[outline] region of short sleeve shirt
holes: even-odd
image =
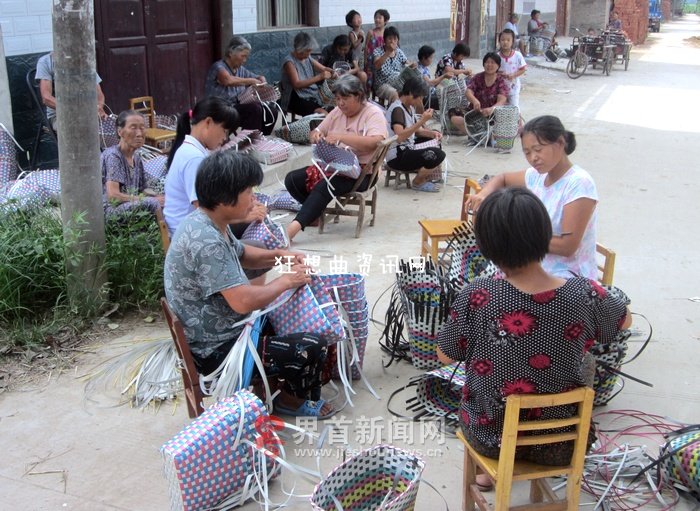
[[[582,369],[582,357],[595,342],[606,343],[613,341],[626,316],[626,307],[622,300],[609,294],[596,282],[582,278],[572,278],[559,288],[536,294],[523,293],[505,280],[480,278],[467,285],[459,295],[438,337],[439,347],[449,358],[465,362],[467,382],[463,390],[460,411],[460,422],[483,444],[490,447],[500,447],[505,411],[505,398],[511,394],[537,394],[562,392],[585,385]],[[573,412],[567,406],[533,411],[527,417],[533,420],[571,417]]]
[[[383,85],[388,83],[391,78],[399,75],[407,62],[407,58],[401,48],[397,48],[396,51],[395,56],[387,58],[379,69],[375,69],[374,80],[374,86],[376,90]],[[375,61],[385,54],[384,47],[383,47],[376,48],[373,55]]]
[[[244,85],[236,86],[226,86],[219,83],[217,77],[220,71],[223,70],[234,77],[241,78],[257,78],[257,76],[242,66],[234,70],[223,60],[218,60],[210,68],[207,75],[205,86],[205,96],[216,96],[232,100],[238,103],[238,96],[248,87]]]
[[[517,40],[519,36],[518,27],[513,23],[509,21],[504,26],[504,30],[509,29],[513,31],[515,35],[515,39]]]
[[[183,143],[176,151],[165,181],[165,205],[163,211],[171,238],[184,218],[195,209],[192,203],[197,200],[195,188],[195,181],[197,172],[201,163],[210,152],[195,138],[187,134]]]
[[[450,53],[443,56],[438,63],[436,67],[436,77],[442,76],[446,72],[446,68],[450,67],[458,70],[465,69],[464,61],[455,62],[451,53]]]
[[[558,235],[562,233],[562,222],[564,206],[580,198],[587,198],[598,202],[598,196],[596,186],[590,174],[575,164],[558,180],[550,186],[545,185],[546,174],[541,174],[534,168],[528,168],[525,173],[526,187],[532,191],[543,203],[549,214],[552,224],[553,235]],[[573,255],[569,257],[552,254],[547,254],[542,264],[543,268],[551,274],[564,278],[571,278],[574,274],[594,280],[597,276],[596,253],[596,228],[597,216],[595,208],[586,228],[579,247]]]
[[[483,72],[475,75],[470,81],[467,87],[480,102],[482,108],[490,108],[496,104],[499,95],[508,96],[510,90],[502,76],[497,75],[496,79],[491,86],[487,86],[485,79],[485,75]]]
[[[137,195],[145,189],[145,173],[142,161],[138,152],[135,153],[133,158],[134,166],[130,167],[126,159],[120,150],[118,145],[114,145],[104,150],[101,155],[101,164],[103,187],[103,195],[105,204],[108,203],[106,185],[108,181],[119,183],[119,190],[121,193]]]
[[[52,53],[49,53],[39,58],[37,62],[36,69],[35,80],[46,80],[53,83],[54,79],[54,63]],[[46,108],[47,118],[51,119],[56,116],[56,110],[47,106]],[[96,84],[100,84],[102,80],[96,72]]]
[[[183,221],[172,242],[166,256],[164,271],[165,294],[170,307],[183,324],[185,334],[193,354],[200,358],[207,358],[221,346],[238,337],[244,325],[235,326],[239,322],[249,315],[236,313],[227,303],[220,291],[249,283],[239,262],[244,250],[242,243],[235,238],[228,227],[227,239],[202,209],[196,209]]]
[[[499,70],[499,72],[506,74],[513,74],[519,70],[527,68],[527,64],[520,51],[514,50],[512,54],[507,57],[502,54],[504,53],[498,52],[501,59],[501,64]],[[513,80],[504,79],[509,91],[508,95],[520,92],[521,86],[520,78],[517,77]]]
[[[407,112],[400,100],[397,100],[389,106],[385,115],[388,125],[388,129],[392,136],[396,133],[393,132],[393,125],[398,124],[405,128],[411,128],[415,123],[415,110],[412,106]],[[394,143],[387,154],[387,162],[397,157],[397,146],[410,147],[415,143],[415,136],[413,133],[409,138],[402,142],[395,145]]]
[[[319,60],[322,64],[328,67],[332,68],[335,62],[346,62],[352,67],[353,62],[351,52],[348,52],[344,57],[336,53],[333,48],[333,45],[326,45],[322,50],[321,57]]]

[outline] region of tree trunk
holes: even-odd
[[[89,314],[102,303],[102,293],[106,279],[102,267],[105,249],[104,215],[100,166],[98,130],[93,0],[54,0],[53,15],[54,71],[60,175],[61,179],[61,208],[65,239],[68,246],[66,268],[68,279],[68,292],[71,303],[81,314]]]

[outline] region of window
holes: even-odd
[[[306,25],[307,21],[303,6],[303,0],[257,0],[257,23],[259,29],[274,27],[288,27]]]

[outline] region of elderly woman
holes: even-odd
[[[416,63],[409,63],[407,57],[399,46],[400,37],[398,30],[394,27],[387,27],[384,31],[384,43],[382,47],[376,48],[373,54],[374,78],[374,82],[373,86],[375,94],[391,103],[398,99],[398,91],[389,84],[390,80],[398,76],[406,65],[416,67]]]
[[[282,106],[285,110],[303,116],[315,113],[326,114],[319,93],[318,84],[332,77],[332,70],[310,57],[312,51],[319,46],[313,37],[307,33],[301,32],[295,36],[293,43],[293,51],[284,59],[282,67]]]
[[[135,208],[139,208],[154,212],[164,205],[164,196],[144,197],[146,182],[143,162],[137,151],[144,145],[145,137],[145,122],[142,115],[132,110],[127,110],[120,113],[116,121],[117,133],[119,137],[119,143],[106,149],[101,155],[101,164],[105,213],[107,216],[124,213]]]
[[[182,323],[198,372],[207,375],[217,369],[237,342],[246,342],[240,336],[252,312],[265,308],[286,290],[298,288],[310,282],[309,268],[301,263],[300,254],[283,250],[270,250],[244,245],[233,236],[229,225],[242,221],[254,206],[253,188],[262,184],[263,172],[258,163],[249,156],[230,151],[220,151],[208,156],[201,165],[194,184],[200,207],[187,216],[174,238],[166,257],[164,272],[165,293],[170,306]],[[326,418],[334,413],[332,406],[320,399],[321,382],[320,378],[327,352],[327,340],[313,333],[301,332],[280,336],[261,336],[257,347],[267,376],[279,379],[281,394],[275,399],[274,412],[288,415]],[[291,263],[289,272],[262,286],[252,286],[243,270],[269,267],[288,257]]]
[[[549,274],[539,264],[549,251],[552,235],[552,227],[547,209],[533,193],[522,188],[506,188],[491,195],[482,203],[475,220],[475,236],[482,254],[496,264],[505,275],[504,279],[479,278],[464,287],[456,299],[448,319],[438,335],[438,356],[443,363],[463,361],[469,376],[462,394],[460,417],[462,431],[472,447],[484,456],[498,458],[504,421],[506,397],[511,394],[541,394],[558,393],[592,383],[586,380],[584,356],[595,342],[611,343],[618,331],[631,325],[631,316],[622,300],[608,293],[596,282],[583,277],[565,279]],[[572,442],[519,448],[515,457],[547,465],[567,465],[573,453]],[[570,417],[572,412],[567,406],[530,411],[529,420],[543,420]],[[476,482],[483,488],[491,484],[483,474]]]
[[[490,117],[493,113],[494,108],[506,104],[510,90],[503,76],[498,73],[501,63],[501,58],[497,53],[489,52],[482,59],[484,71],[475,75],[470,81],[467,88],[466,96],[469,102],[468,111],[475,111],[486,117]],[[448,113],[455,128],[466,135],[466,128],[464,118],[465,112],[459,109],[451,109]]]
[[[351,75],[344,75],[337,79],[332,88],[336,103],[336,107],[310,135],[310,141],[315,144],[321,138],[332,144],[337,144],[352,149],[361,164],[367,164],[379,143],[387,137],[387,127],[383,112],[379,107],[367,101],[364,88],[360,80]],[[290,241],[301,230],[315,222],[332,199],[327,183],[322,179],[307,189],[307,168],[291,171],[285,178],[286,188],[294,198],[302,204],[302,208],[287,228]],[[356,180],[338,175],[330,180],[334,187],[334,195],[341,195],[350,192]],[[369,182],[369,175],[357,190],[363,191],[367,189]]]
[[[239,97],[248,87],[266,83],[265,77],[261,75],[256,75],[244,67],[250,53],[251,46],[246,39],[240,36],[233,36],[229,42],[223,59],[215,62],[211,67],[207,75],[205,86],[205,95],[222,97],[231,101],[239,113],[241,126],[246,129],[260,130],[266,135],[272,133],[277,117],[277,109],[272,105],[266,108],[258,102],[243,104],[239,103]]]

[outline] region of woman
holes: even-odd
[[[463,43],[458,43],[453,49],[451,53],[444,55],[437,65],[435,75],[439,77],[447,73],[457,76],[462,75],[468,77],[472,75],[472,70],[465,67],[464,59],[470,57],[470,47]]]
[[[127,110],[120,113],[116,121],[117,134],[119,138],[119,143],[106,149],[101,155],[104,207],[106,216],[117,215],[136,208],[148,210],[154,213],[163,206],[164,200],[163,195],[152,197],[143,197],[146,186],[146,181],[143,162],[137,151],[144,145],[145,137],[145,122],[142,115],[132,110]]]
[[[168,172],[165,183],[165,194],[167,198],[165,202],[164,215],[171,237],[185,217],[199,206],[195,188],[195,179],[200,165],[209,152],[218,148],[227,140],[230,133],[235,131],[239,125],[239,116],[232,104],[223,98],[214,96],[202,99],[190,110],[179,117],[175,139],[168,158]],[[248,221],[264,218],[263,208],[255,208]]]
[[[351,46],[350,39],[345,35],[339,35],[334,38],[333,43],[323,48],[320,60],[321,63],[334,71],[334,75],[340,75],[346,72],[359,78],[363,85],[367,83],[367,75],[360,68],[357,61],[351,56]],[[348,69],[341,73],[335,66],[336,63],[339,63]]]
[[[360,164],[366,164],[371,158],[379,142],[385,139],[387,135],[386,123],[382,110],[377,106],[367,101],[364,88],[359,79],[350,75],[344,75],[335,82],[332,88],[336,103],[336,107],[310,135],[311,144],[322,138],[328,143],[350,148],[356,155]],[[324,179],[316,183],[311,190],[307,192],[307,174],[305,168],[292,171],[285,177],[285,184],[288,191],[303,206],[295,218],[287,227],[289,239],[293,239],[301,230],[315,222],[333,198]],[[353,188],[356,180],[338,175],[330,180],[334,187],[333,193],[337,196],[347,193]],[[362,191],[369,187],[369,175],[357,190]]]
[[[419,48],[418,55],[418,63],[417,68],[423,78],[430,88],[428,97],[424,102],[424,108],[431,108],[435,110],[439,109],[439,102],[436,87],[446,79],[455,77],[452,73],[448,72],[444,73],[440,76],[432,78],[430,70],[435,52],[434,48],[428,45],[424,45]]]
[[[263,174],[260,165],[249,156],[232,151],[220,151],[206,158],[202,163],[194,184],[201,206],[186,218],[174,238],[166,257],[164,272],[165,293],[170,306],[182,323],[198,372],[209,375],[223,362],[236,342],[243,342],[239,337],[251,313],[265,308],[285,291],[298,288],[310,282],[309,268],[301,263],[299,254],[283,250],[269,250],[242,245],[232,234],[230,224],[243,221],[254,206],[253,187],[262,184]],[[258,350],[267,376],[278,378],[282,392],[275,401],[275,412],[295,416],[308,416],[322,419],[334,414],[333,408],[320,399],[320,377],[327,351],[327,340],[312,333],[301,332],[283,336],[259,337]],[[280,260],[291,261],[289,272],[263,286],[252,286],[243,270],[270,267]]]
[[[482,60],[484,71],[475,75],[470,81],[467,87],[466,96],[469,102],[468,111],[474,111],[479,113],[484,117],[490,117],[493,113],[494,108],[506,104],[509,90],[504,78],[498,74],[502,59],[496,53],[490,52],[484,56]],[[448,113],[455,128],[466,135],[466,129],[464,117],[465,113],[459,109],[451,109]]]
[[[365,53],[366,59],[364,70],[368,77],[367,85],[369,91],[374,90],[374,74],[375,70],[373,62],[374,51],[384,45],[384,32],[386,25],[390,19],[390,15],[388,11],[384,9],[378,9],[374,14],[374,27],[367,32]]]
[[[305,32],[301,32],[295,36],[293,44],[294,50],[283,60],[282,73],[282,106],[284,110],[303,116],[315,113],[326,114],[319,93],[318,84],[332,77],[332,70],[310,57],[312,50],[318,46],[314,38]]]
[[[277,116],[277,110],[275,106],[265,107],[259,102],[241,104],[238,97],[249,87],[266,83],[265,77],[261,75],[256,75],[244,67],[251,50],[251,46],[246,39],[240,36],[233,36],[229,42],[223,59],[215,62],[211,67],[206,77],[205,96],[217,96],[228,99],[235,105],[240,117],[240,126],[246,129],[259,130],[266,135],[270,134],[274,128]]]
[[[564,279],[548,274],[539,263],[547,253],[552,232],[547,210],[534,194],[525,189],[507,188],[487,197],[478,212],[475,223],[476,240],[483,255],[495,263],[506,274],[504,279],[477,278],[461,291],[438,337],[438,355],[442,363],[464,361],[468,377],[462,396],[460,419],[462,431],[472,447],[484,456],[498,458],[505,413],[505,398],[511,394],[539,394],[558,393],[586,385],[584,357],[594,342],[608,343],[614,340],[618,331],[631,325],[631,318],[623,301],[609,294],[597,282],[584,278]],[[518,448],[516,458],[548,465],[567,465],[573,452],[573,442]],[[571,417],[570,406],[529,410],[528,419],[542,420]],[[479,485],[488,486],[490,481],[483,474],[476,479]]]
[[[387,165],[394,170],[417,172],[416,176],[413,180],[412,189],[425,192],[440,192],[440,187],[430,181],[430,177],[442,163],[447,155],[438,147],[430,147],[423,149],[413,149],[417,137],[426,140],[432,139],[441,140],[441,132],[430,130],[424,128],[425,124],[432,118],[433,110],[429,108],[423,112],[420,118],[416,121],[416,107],[422,106],[424,98],[429,92],[427,84],[419,78],[411,78],[405,82],[400,94],[400,98],[389,106],[386,116],[387,121],[391,129],[391,134],[397,135],[397,146],[392,146],[387,155]]]
[[[549,214],[554,234],[551,239],[547,255],[542,265],[547,272],[562,278],[577,276],[593,279],[597,278],[596,251],[596,208],[598,196],[595,184],[590,174],[569,160],[569,156],[576,148],[575,134],[565,129],[560,120],[553,116],[542,116],[531,120],[524,126],[521,136],[523,152],[531,167],[523,171],[500,174],[490,179],[479,194],[468,197],[466,204],[468,209],[477,210],[481,202],[493,192],[507,186],[527,187],[543,202]]]
[[[416,63],[409,63],[406,56],[399,46],[400,39],[398,30],[394,27],[387,27],[384,31],[384,43],[382,47],[376,48],[373,54],[374,76],[374,91],[376,95],[392,103],[398,99],[398,91],[388,83],[398,76],[406,65],[416,67]]]
[[[499,56],[501,59],[501,64],[499,68],[499,72],[504,78],[509,89],[507,99],[509,105],[519,106],[519,94],[521,89],[520,76],[524,74],[528,65],[521,53],[514,49],[515,34],[510,29],[505,29],[499,36]]]

